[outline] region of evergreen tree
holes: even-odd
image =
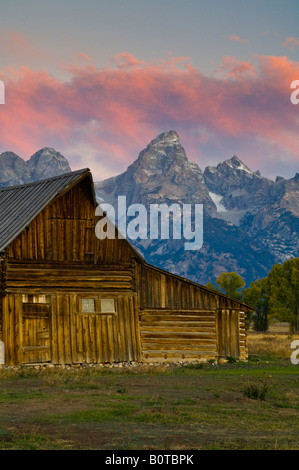
[[[268,316],[270,308],[269,304],[268,285],[267,278],[264,278],[251,283],[250,287],[245,290],[243,296],[243,301],[246,303],[255,307],[255,311],[251,318],[253,322],[253,326],[254,330],[259,331],[268,331]]]

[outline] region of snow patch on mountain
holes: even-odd
[[[213,201],[216,206],[217,212],[220,213],[227,212],[227,210],[223,204],[222,205],[223,196],[209,191],[209,195]]]

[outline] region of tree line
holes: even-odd
[[[252,282],[248,288],[245,288],[245,282],[240,275],[235,272],[223,273],[216,279],[215,285],[210,282],[205,286],[217,292],[221,292],[234,298],[241,300],[245,303],[254,307],[255,309],[254,313],[249,315],[249,320],[252,324],[253,328],[258,331],[267,331],[271,321],[280,321],[289,323],[291,332],[299,332],[299,258],[293,258],[281,264],[275,264],[269,273],[267,277]]]

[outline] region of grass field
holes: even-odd
[[[179,367],[153,366],[138,366],[126,368],[91,367],[76,369],[44,368],[38,369],[23,367],[16,369],[0,368],[0,449],[29,450],[94,450],[193,450],[197,449],[254,450],[299,450],[299,366],[291,363],[291,341],[299,337],[289,335],[287,331],[272,331],[266,334],[249,332],[249,361],[245,364],[232,359],[224,364],[187,364]]]

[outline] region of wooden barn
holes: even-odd
[[[194,283],[149,265],[126,239],[111,239],[99,240],[95,235],[96,216],[95,209],[97,205],[91,173],[87,168],[35,183],[0,189],[0,339],[2,363],[8,365],[40,363],[67,364],[128,362],[157,362],[198,360],[232,356],[246,361],[247,356],[246,333],[246,311],[251,308],[238,301]]]

